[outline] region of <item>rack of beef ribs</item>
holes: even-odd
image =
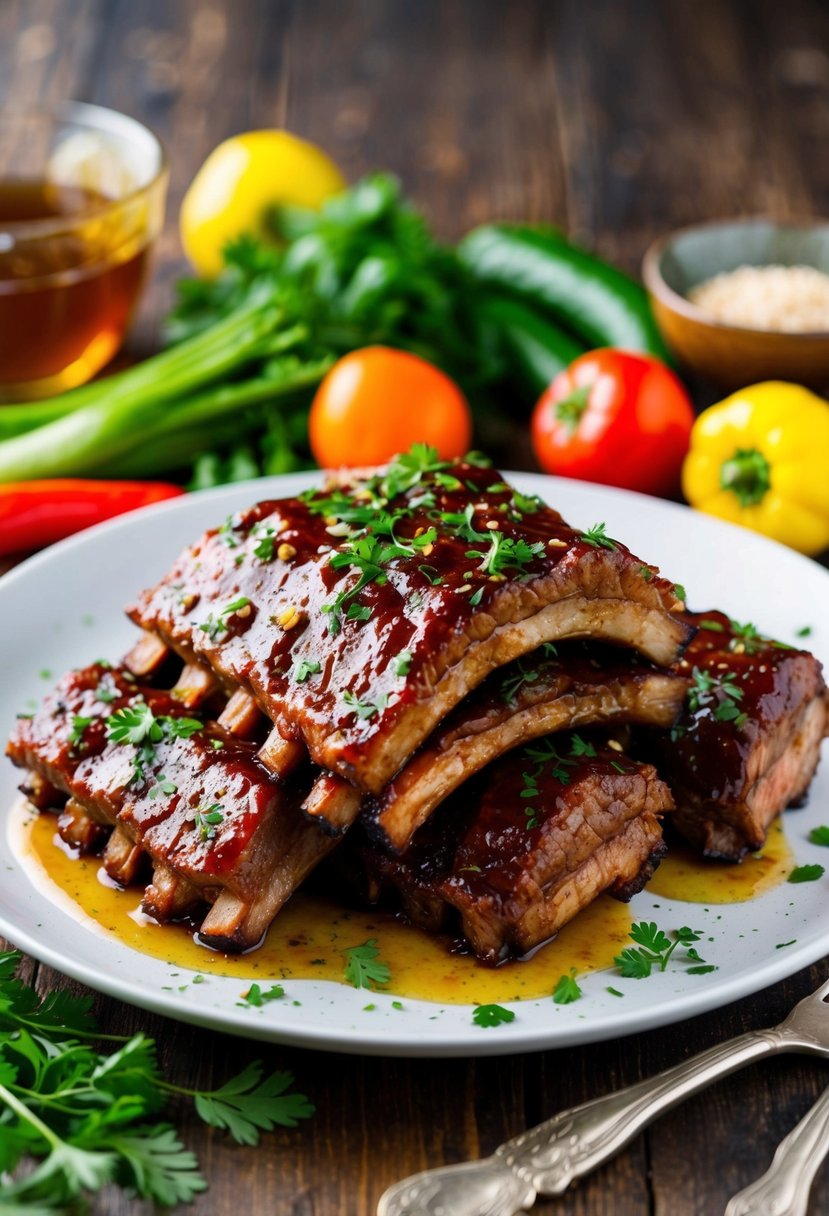
[[[682,614],[685,621],[698,631],[674,669],[690,682],[684,713],[670,733],[647,731],[643,752],[655,763],[673,791],[678,807],[670,822],[706,856],[734,861],[763,846],[770,825],[784,809],[802,804],[819,762],[821,741],[829,731],[829,697],[819,661],[809,653],[763,637],[750,625],[740,625],[720,611]]]
[[[281,785],[260,762],[256,744],[240,739],[218,723],[190,717],[187,705],[169,693],[139,684],[130,671],[98,663],[65,676],[33,717],[18,720],[7,750],[14,763],[29,768],[52,793],[50,803],[59,812],[58,829],[66,842],[83,851],[94,849],[106,837],[102,860],[109,876],[126,886],[153,872],[145,893],[143,908],[161,921],[199,912],[209,905],[199,933],[206,943],[228,949],[248,949],[259,941],[281,906],[332,846],[332,840],[298,810],[310,777]],[[120,737],[112,731],[124,710],[131,715]]]
[[[553,732],[612,722],[644,724],[665,729],[674,725],[686,698],[687,678],[676,672],[664,671],[613,648],[570,642],[556,647],[550,644],[494,673],[444,720],[421,748],[379,796],[365,803],[362,817],[372,836],[389,849],[401,853],[432,812],[469,778],[509,750]]]
[[[675,660],[692,632],[674,611],[679,605],[672,585],[598,528],[594,534],[573,531],[554,510],[511,489],[496,472],[468,463],[410,468],[400,461],[385,472],[281,501],[263,502],[210,531],[183,554],[160,584],[142,594],[129,615],[145,632],[179,654],[185,663],[212,671],[228,692],[246,691],[275,727],[269,747],[285,772],[308,754],[312,762],[362,793],[379,794],[449,712],[496,669],[546,644],[568,638],[589,638],[628,646],[663,667]],[[355,819],[360,802],[329,779],[309,799],[309,810],[323,818],[333,806],[331,827],[339,831]]]
[[[573,735],[549,736],[492,764],[475,787],[446,802],[421,830],[401,857],[361,842],[355,849],[376,897],[393,890],[410,920],[431,932],[460,932],[481,960],[493,964],[511,956],[522,956],[553,936],[582,909],[604,891],[626,901],[644,885],[664,851],[659,816],[673,807],[670,792],[651,765],[637,763],[613,748]]]

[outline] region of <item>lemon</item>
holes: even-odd
[[[198,274],[204,277],[215,277],[223,267],[222,251],[228,241],[244,233],[266,235],[265,220],[269,208],[280,203],[318,209],[329,196],[342,192],[347,184],[338,168],[320,148],[283,130],[254,130],[231,138],[217,146],[198,171],[183,200],[180,215],[181,238],[186,254]]]

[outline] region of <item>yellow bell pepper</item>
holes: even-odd
[[[682,483],[687,501],[699,510],[762,533],[805,554],[814,555],[829,546],[829,404],[805,388],[785,382],[766,382],[742,389],[699,415],[692,430],[690,449],[683,466]]]

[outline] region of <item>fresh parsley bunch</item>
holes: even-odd
[[[189,1090],[168,1083],[160,1074],[154,1041],[141,1033],[124,1040],[109,1054],[100,1054],[92,1045],[96,1039],[113,1039],[99,1034],[90,1012],[91,999],[57,991],[42,999],[16,976],[20,952],[0,953],[0,1175],[1,1211],[43,1211],[72,1204],[112,1183],[163,1205],[187,1203],[208,1187],[193,1153],[184,1147],[173,1127],[161,1118],[172,1094],[191,1096],[199,1117],[209,1125],[226,1130],[238,1144],[256,1145],[260,1131],[279,1125],[292,1127],[315,1112],[305,1095],[287,1092],[294,1081],[289,1072],[276,1072],[265,1078],[257,1061],[216,1091]]]

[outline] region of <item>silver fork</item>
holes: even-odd
[[[829,1151],[829,1090],[828,1088],[797,1126],[780,1143],[769,1168],[764,1175],[732,1197],[726,1208],[724,1216],[806,1216],[812,1182],[821,1164]]]
[[[618,1093],[607,1095],[566,1111],[504,1143],[488,1159],[425,1171],[392,1185],[380,1199],[377,1216],[511,1216],[532,1206],[538,1195],[559,1195],[572,1183],[615,1155],[653,1120],[694,1093],[759,1058],[796,1050],[829,1058],[829,980],[814,993],[800,1001],[781,1024],[773,1028],[747,1032]]]

